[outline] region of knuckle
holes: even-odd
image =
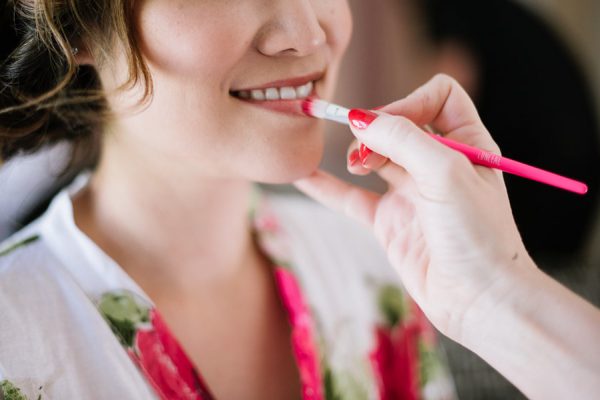
[[[498,145],[494,142],[494,143],[491,147],[491,152],[492,152],[498,155],[502,156],[502,151]]]
[[[438,73],[433,77],[432,81],[434,81],[438,83],[448,85],[452,85],[457,84],[457,83],[456,79],[449,75],[444,73]]]
[[[501,156],[502,156],[502,151],[498,144],[492,139],[491,139],[490,150],[492,152]],[[489,137],[491,138],[491,136]]]
[[[445,93],[446,97],[450,97],[453,92],[463,92],[462,87],[456,79],[449,75],[443,73],[439,73],[434,77],[433,82],[433,86],[437,88],[436,90],[441,93]]]
[[[414,125],[411,121],[404,117],[398,116],[395,121],[392,129],[388,131],[390,137],[389,139],[394,142],[398,144],[406,143],[407,141],[411,140],[411,138],[414,134]]]
[[[384,154],[397,164],[401,163],[402,155],[405,151],[410,151],[416,147],[418,142],[422,138],[418,136],[423,135],[423,134],[420,130],[413,122],[406,118],[398,116],[393,126],[387,133],[390,136],[387,138],[390,145],[388,154]]]
[[[448,184],[453,184],[457,182],[460,178],[464,176],[466,170],[470,165],[467,159],[462,155],[458,153],[453,152],[447,155],[449,156],[443,158],[443,159],[437,167],[441,170],[439,175],[443,183]]]
[[[431,109],[434,102],[432,95],[428,90],[423,90],[419,95],[418,101],[419,103],[419,109],[418,107],[419,112],[417,116],[419,120],[423,119],[423,114],[424,116],[427,112],[427,111]]]

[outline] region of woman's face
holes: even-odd
[[[352,26],[350,14],[346,0],[140,0],[137,5],[137,26],[142,52],[152,76],[154,93],[151,104],[139,112],[117,119],[113,125],[116,135],[122,136],[116,143],[158,159],[169,160],[208,177],[221,178],[239,178],[269,183],[288,182],[311,173],[318,165],[323,152],[322,122],[299,114],[301,98],[306,97],[313,86],[314,94],[323,98],[331,98],[339,65],[350,38]],[[99,71],[105,88],[116,87],[127,72],[127,63],[117,56],[114,63]],[[125,98],[137,98],[133,95],[108,99],[114,109],[126,106]],[[297,100],[269,100],[292,95]]]

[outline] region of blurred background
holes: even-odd
[[[584,181],[590,185],[590,193],[583,197],[510,176],[505,176],[514,214],[525,242],[540,267],[595,304],[600,304],[600,64],[600,0],[349,0],[355,19],[354,37],[343,65],[335,101],[345,106],[371,108],[402,98],[440,71],[454,76],[474,98],[483,120],[506,156]],[[53,194],[73,177],[74,173],[59,177],[69,150],[64,144],[33,155],[14,159],[0,167],[0,240],[28,222],[42,211]],[[521,398],[520,393],[476,356],[450,341],[443,340],[461,399]],[[348,180],[378,191],[386,188],[375,176],[355,177],[346,173],[346,150],[352,138],[345,127],[327,123],[327,145],[322,167]]]

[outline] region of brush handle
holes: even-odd
[[[496,169],[508,173],[539,182],[582,195],[587,193],[588,189],[587,185],[581,182],[547,171],[471,146],[434,134],[429,135],[439,142],[465,155],[474,164]],[[348,118],[349,109],[318,99],[313,99],[306,101],[302,105],[304,114],[318,118],[323,118],[343,124],[350,125]]]
[[[437,141],[467,156],[471,162],[475,164],[504,171],[511,174],[519,176],[546,184],[582,195],[587,193],[588,189],[587,185],[581,182],[556,174],[541,169],[486,151],[434,134],[429,134]]]

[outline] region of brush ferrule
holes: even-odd
[[[324,118],[333,121],[343,124],[349,125],[348,115],[350,110],[346,108],[333,104],[329,103],[326,108]]]

